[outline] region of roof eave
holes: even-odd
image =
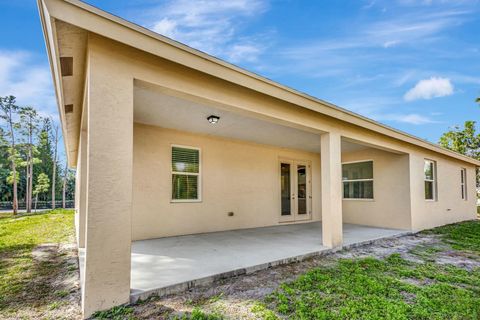
[[[57,108],[59,115],[61,124],[62,136],[64,137],[63,141],[68,165],[71,167],[75,166],[76,158],[74,160],[70,155],[70,148],[66,138],[67,136],[67,131],[64,111],[62,107],[63,105],[63,93],[61,79],[58,69],[59,64],[58,57],[58,48],[56,48],[55,30],[52,19],[49,14],[46,6],[43,0],[37,0],[37,6],[38,8],[45,42],[46,50],[52,75],[52,79],[56,96]]]

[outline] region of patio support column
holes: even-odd
[[[342,216],[342,185],[341,181],[342,177],[341,162],[341,137],[339,133],[333,132],[321,134],[321,187],[322,209],[322,227],[323,245],[330,248],[340,247],[343,241],[342,226],[343,221]]]
[[[85,251],[85,269],[82,296],[82,311],[85,318],[91,316],[95,311],[107,309],[117,305],[129,302],[130,292],[131,246],[132,177],[133,163],[133,79],[113,62],[106,53],[97,51],[93,43],[88,55],[88,132],[87,155],[87,205]]]

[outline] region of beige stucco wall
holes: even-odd
[[[86,106],[87,111],[86,157],[81,160],[86,159],[85,194],[85,249],[82,291],[82,309],[85,317],[90,316],[93,312],[128,302],[130,294],[131,234],[133,146],[133,81],[128,73],[116,67],[116,62],[103,54],[98,54],[95,50],[88,51],[87,68]]]
[[[110,63],[136,81],[141,80],[158,86],[168,94],[176,95],[193,101],[231,110],[247,115],[313,132],[334,132],[349,139],[376,146],[383,149],[412,155],[409,160],[412,215],[412,226],[416,229],[461,220],[474,218],[474,202],[472,197],[465,203],[459,203],[447,190],[451,188],[458,190],[457,168],[462,166],[469,168],[469,179],[473,179],[473,166],[466,162],[449,157],[403,141],[397,140],[345,122],[341,120],[322,115],[295,105],[244,88],[152,56],[92,34],[89,35],[89,50],[100,56],[104,56]],[[262,216],[242,213],[234,207],[230,209],[214,201],[209,200],[219,196],[214,193],[204,195],[204,201],[200,204],[171,204],[165,201],[156,206],[163,194],[164,199],[169,200],[169,170],[159,173],[147,166],[146,158],[155,164],[154,156],[145,151],[144,159],[136,159],[135,170],[144,165],[145,174],[137,173],[135,178],[134,219],[133,231],[135,239],[146,238],[179,233],[205,232],[210,231],[272,224],[276,220],[264,217],[274,211],[270,208]],[[440,198],[437,204],[426,204],[424,200],[423,179],[423,157],[437,158],[445,161],[445,170],[439,170],[443,176],[443,185],[439,187]],[[196,205],[200,209],[190,220],[183,220],[183,212]],[[165,215],[162,221],[156,212],[173,207],[172,214]],[[347,205],[347,221],[353,221],[352,215],[354,203]],[[240,205],[244,208],[253,207],[253,202],[245,197]],[[151,176],[158,175],[165,180],[156,185]],[[228,218],[225,212],[237,210],[235,218]],[[135,157],[139,152],[139,136],[135,135],[136,146]],[[140,197],[138,190],[148,191],[151,187],[153,192]],[[204,218],[212,214],[220,218],[207,222]],[[180,225],[173,233],[170,229],[175,220]],[[470,196],[474,191],[473,180],[468,185]],[[138,228],[138,224],[149,224],[145,231]],[[228,157],[228,153],[217,151],[219,157]],[[378,213],[391,207],[391,201],[382,209],[378,209]],[[256,205],[261,207],[260,211],[266,207],[258,200]],[[442,211],[437,216],[430,213],[436,210]],[[239,157],[256,153],[242,152]],[[450,164],[456,169],[448,174]],[[370,206],[367,204],[358,204],[357,208]],[[140,178],[145,179],[144,185],[138,183]],[[443,213],[448,207],[452,207],[448,214]],[[242,182],[248,180],[239,176],[238,180]],[[156,144],[160,143],[152,140],[146,143]],[[231,194],[232,190],[220,190]],[[262,194],[265,198],[272,195]],[[457,211],[458,215],[449,215]],[[238,186],[237,190],[245,191]],[[438,163],[440,169],[443,163]]]
[[[342,154],[342,162],[348,162],[368,160],[373,160],[374,194],[374,200],[365,200],[353,199],[343,200],[343,222],[348,223],[384,227],[404,229],[411,229],[411,223],[409,187],[409,159],[407,154],[396,154],[373,148],[352,152]]]
[[[475,170],[474,166],[430,152],[414,152],[410,157],[410,183],[412,202],[412,225],[414,230],[420,230],[461,221],[475,219],[476,215],[475,176]],[[437,201],[426,201],[424,195],[424,188],[423,171],[425,157],[437,162]],[[461,168],[467,168],[467,200],[461,199],[460,176],[460,172]]]
[[[208,136],[198,135],[135,123],[134,130],[134,167],[132,224],[133,240],[153,238],[175,235],[267,226],[279,224],[280,201],[279,158],[285,158],[312,161],[312,220],[320,220],[321,214],[320,189],[320,158],[318,154]],[[171,144],[176,144],[201,148],[202,182],[202,201],[197,203],[171,203]],[[233,217],[228,217],[227,212],[235,212]]]

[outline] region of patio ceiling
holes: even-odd
[[[245,115],[221,108],[188,100],[177,96],[167,94],[160,90],[156,90],[153,86],[136,83],[134,94],[134,122],[171,129],[240,140],[286,148],[295,149],[318,153],[320,149],[320,140],[319,133],[310,132]],[[343,152],[362,150],[369,147],[344,140],[342,147]],[[215,124],[210,124],[206,118],[211,115],[219,116],[220,120]]]

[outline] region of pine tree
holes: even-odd
[[[17,170],[17,161],[18,155],[16,141],[16,129],[18,128],[18,124],[15,118],[19,108],[16,104],[16,100],[14,96],[7,96],[5,97],[0,97],[0,119],[3,119],[6,124],[6,136],[8,140],[8,159],[11,165],[13,192],[12,200],[13,214],[16,215],[18,211],[18,202],[17,185],[18,181]]]
[[[26,211],[31,213],[32,205],[33,185],[34,165],[42,162],[36,157],[38,153],[37,149],[35,145],[35,139],[37,135],[38,131],[38,127],[40,119],[36,110],[31,107],[22,107],[19,112],[20,116],[20,127],[21,131],[24,136],[25,140],[24,144],[26,148],[26,160],[25,164],[27,177],[26,192]]]
[[[7,178],[9,175],[8,149],[8,145],[6,140],[5,135],[4,129],[0,127],[0,201],[8,201],[12,196],[11,192],[10,187],[7,183]]]
[[[38,198],[39,194],[45,194],[49,191],[50,185],[50,180],[46,174],[41,172],[38,176],[36,185],[34,191],[33,189],[33,193],[35,196],[35,212],[37,208]]]

